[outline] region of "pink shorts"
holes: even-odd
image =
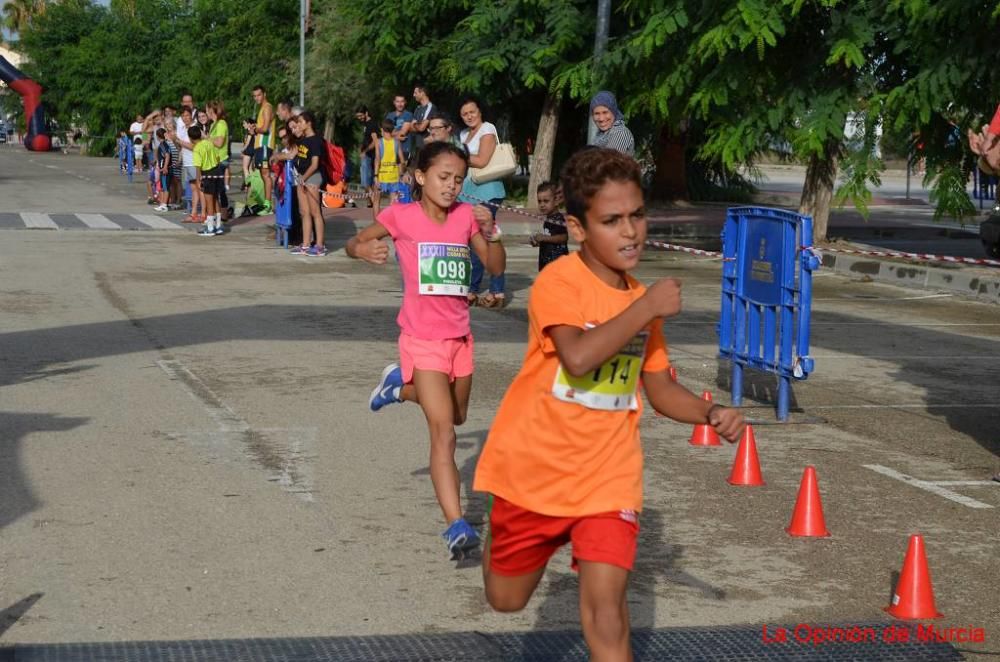
[[[448,375],[450,381],[473,374],[474,365],[473,360],[474,341],[471,334],[462,338],[439,340],[425,340],[416,338],[405,333],[401,333],[399,339],[400,364],[404,383],[412,383],[414,370],[424,370],[440,372]]]

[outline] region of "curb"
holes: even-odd
[[[822,266],[837,273],[854,276],[861,275],[881,283],[910,288],[952,292],[993,304],[1000,304],[1000,273],[994,274],[959,267],[945,268],[846,255],[822,252]]]

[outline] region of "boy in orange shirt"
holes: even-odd
[[[522,610],[537,586],[550,557],[567,541],[573,544],[573,566],[580,575],[580,610],[583,633],[594,660],[632,660],[626,590],[635,555],[642,498],[642,455],[638,430],[642,404],[637,392],[640,380],[654,409],[682,423],[709,423],[724,437],[735,442],[745,426],[740,411],[704,401],[668,378],[669,361],[662,329],[663,319],[679,313],[681,306],[680,281],[665,278],[646,288],[628,273],[638,265],[647,232],[639,165],[631,158],[611,149],[593,148],[575,154],[562,171],[569,234],[581,245],[580,250],[547,266],[535,281],[529,299],[529,343],[522,367],[501,403],[476,470],[474,490],[491,493],[488,539],[482,558],[486,598],[499,611]]]

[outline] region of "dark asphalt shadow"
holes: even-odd
[[[66,367],[62,364],[156,349],[169,350],[176,348],[239,340],[268,340],[280,342],[296,342],[313,340],[378,341],[395,344],[400,333],[396,322],[399,306],[287,306],[260,305],[221,308],[214,310],[0,333],[0,356],[17,357],[0,374],[0,387],[49,376],[52,370],[71,372],[85,370],[86,366]],[[478,335],[483,341],[520,342],[524,341],[524,330],[512,325],[498,325],[502,327]]]
[[[32,607],[37,602],[43,597],[44,593],[35,593],[26,597],[14,604],[0,611],[0,637],[23,617]]]
[[[0,411],[0,530],[25,515],[37,509],[42,504],[35,495],[24,470],[21,457],[23,441],[29,434],[37,432],[66,432],[87,423],[90,419],[82,417],[66,417],[50,414],[26,413]]]

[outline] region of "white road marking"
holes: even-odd
[[[898,299],[902,301],[913,300],[918,300],[940,298],[948,298],[953,296],[952,294],[944,293],[939,294],[925,295],[920,296],[902,297]]]
[[[21,215],[23,221],[28,228],[55,229],[59,229],[57,224],[53,221],[48,214],[35,212],[23,212]]]
[[[157,229],[164,229],[177,230],[181,228],[179,226],[163,218],[157,216],[145,214],[132,214],[132,217],[138,221],[150,227]]]
[[[875,472],[911,485],[973,509],[993,509],[993,506],[963,495],[931,482],[921,480],[881,465],[866,465],[862,466]]]
[[[111,221],[105,216],[101,214],[81,213],[77,213],[76,216],[89,227],[99,229],[122,230],[121,226]]]
[[[896,404],[867,404],[845,405],[819,405],[813,406],[806,404],[800,404],[798,408],[812,410],[860,409],[918,409],[941,408],[1000,408],[1000,403],[900,403]]]
[[[942,486],[968,486],[972,487],[983,486],[1000,487],[1000,482],[992,480],[955,480],[951,481],[926,481],[932,484]]]

